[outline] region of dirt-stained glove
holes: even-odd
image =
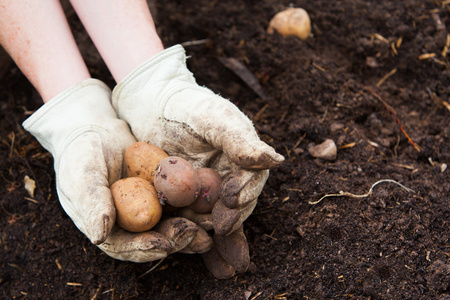
[[[268,177],[268,170],[281,164],[284,158],[271,147],[260,140],[250,120],[231,102],[215,94],[210,90],[197,84],[193,75],[187,68],[185,51],[182,46],[176,45],[161,52],[136,69],[113,89],[112,102],[119,117],[127,122],[137,140],[151,143],[161,148],[171,155],[181,157],[192,163],[195,168],[208,167],[215,169],[224,179],[221,189],[220,199],[210,215],[198,215],[188,209],[182,211],[183,216],[192,220],[207,230],[214,228],[216,234],[221,235],[229,234],[238,229],[251,213],[256,205],[258,197]]]
[[[127,124],[118,118],[110,102],[111,90],[99,80],[88,79],[68,89],[44,105],[23,123],[24,128],[34,135],[43,147],[53,155],[58,197],[63,208],[78,228],[95,244],[110,256],[118,259],[142,262],[160,259],[187,246],[197,234],[198,226],[187,219],[172,220],[172,226],[161,227],[159,232],[151,231],[143,233],[129,233],[115,226],[116,214],[109,186],[121,177],[123,168],[123,154],[128,147],[136,141],[132,135]]]
[[[188,208],[179,211],[179,215],[191,220],[207,231],[214,229],[214,247],[209,243],[196,243],[198,249],[207,250],[202,245],[207,244],[211,250],[203,254],[205,265],[216,278],[229,278],[237,272],[244,272],[249,264],[249,248],[241,225],[252,212],[269,175],[269,169],[276,167],[284,161],[284,157],[279,154],[271,147],[260,140],[250,120],[231,102],[215,94],[210,90],[197,84],[193,75],[187,68],[185,51],[182,46],[176,45],[163,51],[146,62],[129,75],[113,89],[112,103],[120,118],[127,122],[138,141],[145,141],[160,147],[172,156],[179,156],[191,162],[195,168],[208,167],[215,169],[224,179],[221,188],[219,200],[214,207],[211,214],[199,214]],[[182,252],[190,253],[188,247]],[[209,235],[197,235],[205,238]]]
[[[213,238],[214,244],[210,251],[202,254],[203,261],[210,272],[218,279],[225,279],[233,277],[237,273],[242,273],[246,271],[250,263],[249,249],[246,237],[242,226],[232,233],[226,236],[214,234]]]

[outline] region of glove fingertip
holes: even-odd
[[[105,213],[100,216],[96,216],[95,220],[91,220],[87,226],[87,235],[90,240],[94,245],[98,245],[102,243],[106,240],[110,233],[115,222],[115,212],[113,217],[109,214]]]
[[[194,254],[199,254],[204,253],[210,250],[213,246],[213,240],[209,234],[203,228],[199,227],[199,229],[196,235],[193,239],[184,249],[183,249],[179,251],[183,253]]]
[[[162,221],[154,230],[165,236],[170,242],[172,246],[172,252],[177,252],[186,247],[192,241],[199,231],[199,227],[194,223],[184,218],[176,217]]]
[[[242,224],[241,227],[232,233],[226,236],[220,236],[216,234],[213,238],[215,246],[223,259],[229,264],[239,273],[243,273],[247,270],[250,263],[250,259],[248,243],[244,233],[243,233]]]
[[[240,220],[241,214],[238,209],[231,209],[227,207],[219,200],[214,207],[211,214],[212,214],[213,224],[214,230],[217,235],[225,235],[229,233],[233,228],[235,224]]]
[[[195,212],[191,209],[186,207],[177,211],[177,216],[188,219],[189,220],[195,223],[200,227],[207,231],[212,230],[213,226],[212,217],[210,213],[206,214],[200,214]]]
[[[253,170],[260,170],[271,169],[275,168],[279,166],[284,162],[285,158],[280,154],[276,152],[274,148],[259,140],[256,144],[247,142],[246,140],[240,139],[240,141],[234,141],[232,147],[224,147],[224,149],[232,160],[238,165],[246,169]]]
[[[280,154],[275,151],[272,147],[265,145],[265,146],[257,149],[248,155],[240,158],[242,163],[242,166],[248,169],[255,170],[271,169],[280,166],[284,162],[285,158]]]
[[[203,259],[205,265],[212,275],[218,279],[228,279],[234,276],[236,272],[234,268],[223,259],[217,249],[214,246],[211,250],[201,255]]]
[[[238,198],[237,196],[241,190],[242,190],[243,186],[240,181],[240,177],[242,176],[243,172],[242,170],[238,171],[239,172],[232,173],[225,178],[221,184],[220,189],[220,198],[223,204],[230,209],[234,209],[238,207]]]
[[[129,232],[117,226],[115,226],[112,230],[106,241],[97,246],[108,255],[113,258],[125,261],[130,261],[139,263],[157,260],[164,258],[171,252],[172,246],[169,240],[161,234],[153,231],[149,231],[140,233],[135,233]]]

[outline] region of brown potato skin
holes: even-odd
[[[158,193],[158,196],[161,204],[167,203],[175,207],[184,207],[193,203],[199,195],[201,185],[197,178],[197,173],[191,164],[182,158],[174,156],[170,156],[163,159],[159,164],[155,172],[154,181],[154,185]]]
[[[143,232],[148,230],[155,226],[159,221],[162,215],[162,207],[159,202],[156,190],[147,180],[137,177],[128,177],[115,182],[111,187],[111,191],[116,209],[116,221],[119,226],[128,231],[133,232]]]
[[[169,156],[165,151],[155,145],[144,142],[136,142],[130,146],[127,150],[125,154],[125,161],[127,168],[127,177],[139,177],[144,179],[148,181],[153,184],[154,178],[154,172],[157,166],[161,160]]]
[[[210,168],[198,168],[197,171],[198,178],[201,184],[201,189],[198,197],[194,203],[188,206],[193,210],[198,213],[204,214],[205,213],[210,213],[212,210],[219,197],[220,191],[220,187],[222,179],[218,173],[214,170]]]

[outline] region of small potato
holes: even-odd
[[[130,146],[127,150],[125,154],[125,161],[127,168],[127,177],[139,177],[144,179],[148,181],[153,184],[154,176],[154,171],[157,166],[161,160],[169,156],[165,151],[154,145],[144,142],[136,142]]]
[[[162,215],[162,207],[159,202],[156,190],[149,182],[142,178],[136,177],[129,177],[117,181],[111,186],[111,190],[116,209],[116,222],[122,228],[131,232],[143,232],[149,230],[157,224]]]
[[[278,13],[274,16],[270,22],[267,32],[272,35],[276,31],[284,36],[289,36],[293,35],[298,37],[303,40],[307,39],[311,33],[311,23],[310,18],[306,10],[299,8],[294,8],[290,7],[285,10]]]
[[[198,213],[202,214],[211,212],[214,205],[218,201],[220,191],[220,187],[222,180],[219,174],[214,170],[210,168],[201,168],[197,170],[198,179],[201,184],[201,189],[198,197],[194,203],[189,206],[192,210]]]
[[[196,171],[190,163],[182,158],[174,156],[170,156],[162,160],[159,164],[155,172],[154,181],[154,185],[158,193],[158,197],[161,204],[167,203],[175,207],[184,207],[193,203],[199,195],[201,186],[200,182],[198,180]]]

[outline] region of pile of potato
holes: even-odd
[[[211,212],[219,197],[219,190],[222,179],[215,170],[208,168],[195,169],[189,162],[180,157],[170,156],[157,146],[144,142],[136,142],[128,148],[125,154],[125,161],[127,169],[127,177],[116,182],[110,187],[116,208],[116,221],[119,226],[131,232],[142,232],[152,229],[160,220],[164,211],[172,211],[182,207],[188,207],[194,211],[202,214]]]

